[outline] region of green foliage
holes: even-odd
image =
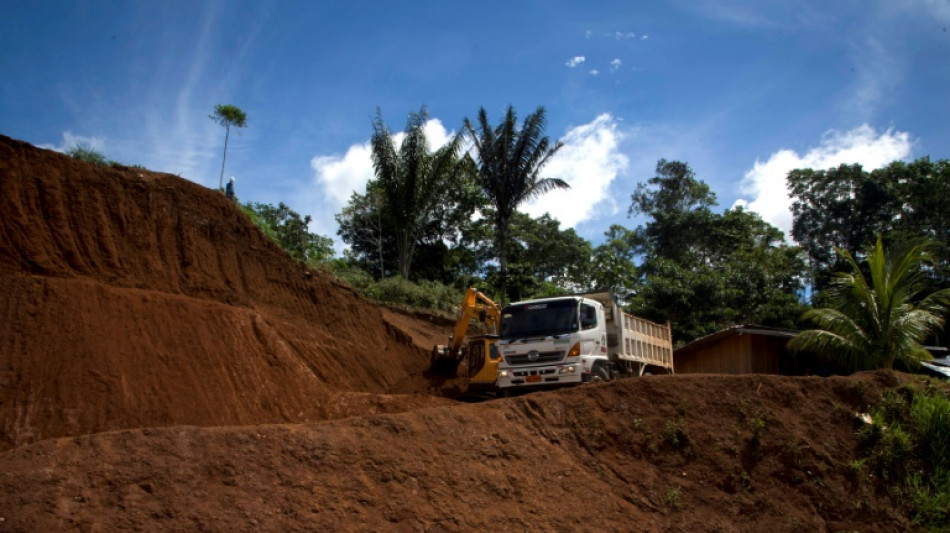
[[[672,509],[677,510],[681,509],[683,505],[682,500],[681,488],[677,486],[669,486],[666,491],[665,499],[667,506]]]
[[[634,262],[637,233],[615,224],[605,232],[606,241],[593,250],[589,264],[585,285],[593,292],[614,290],[621,292],[633,287],[639,276],[637,267]]]
[[[805,267],[800,249],[784,244],[782,233],[755,214],[737,207],[718,214],[712,211],[717,199],[705,183],[697,180],[687,164],[659,160],[655,177],[639,185],[633,195],[629,214],[646,215],[649,222],[632,231],[612,227],[611,245],[627,258],[639,256],[644,258],[638,269],[640,277],[635,296],[630,303],[632,312],[659,322],[671,321],[675,342],[682,343],[736,324],[753,323],[779,327],[792,327],[805,308],[798,296],[803,287],[801,275]]]
[[[552,296],[581,291],[586,287],[585,281],[589,276],[589,267],[592,248],[589,242],[581,237],[571,228],[562,230],[558,221],[546,214],[534,219],[517,211],[512,218],[508,251],[509,265],[506,285],[508,298],[513,301],[537,297]],[[494,266],[486,268],[486,280],[490,286],[495,287],[500,291],[502,286],[499,270]],[[485,260],[496,252],[494,248],[481,251]]]
[[[66,151],[66,154],[74,158],[96,165],[107,165],[106,157],[103,154],[84,144],[77,144]]]
[[[395,246],[394,233],[391,227],[383,222],[383,192],[376,180],[370,180],[366,185],[365,193],[361,195],[353,192],[348,204],[335,217],[339,227],[338,234],[349,247],[347,257],[378,279],[395,272]]]
[[[373,125],[374,131],[371,141],[373,164],[381,197],[380,214],[393,233],[398,274],[408,279],[416,246],[441,211],[441,203],[446,197],[445,192],[453,187],[457,177],[469,167],[459,163],[458,152],[461,142],[461,135],[457,135],[441,148],[431,153],[424,129],[428,114],[424,107],[417,113],[410,113],[401,145],[397,150],[393,136],[384,123],[379,108]]]
[[[481,268],[469,248],[473,213],[484,205],[484,200],[474,180],[475,164],[469,157],[457,158],[458,138],[436,152],[429,153],[424,137],[425,109],[419,113],[410,115],[405,140],[398,150],[380,117],[376,118],[373,149],[377,178],[368,182],[364,194],[352,194],[349,203],[335,216],[340,228],[338,234],[349,247],[349,257],[378,279],[399,273],[410,279],[437,279],[447,284],[462,276],[471,274]]]
[[[227,128],[234,127],[242,128],[246,126],[246,121],[247,117],[245,112],[236,106],[228,104],[216,104],[214,111],[209,117],[218,124]]]
[[[219,189],[223,189],[224,185],[223,181],[225,166],[227,148],[230,130],[232,126],[239,128],[246,127],[246,113],[236,106],[228,104],[216,104],[213,112],[209,117],[218,124],[225,127],[226,134],[219,185]]]
[[[931,261],[925,245],[914,245],[890,255],[885,254],[882,239],[878,238],[876,245],[867,253],[868,278],[849,252],[838,249],[839,253],[852,272],[838,273],[827,292],[828,301],[832,307],[809,310],[804,316],[819,328],[802,332],[790,342],[789,347],[794,350],[813,352],[835,360],[846,370],[892,368],[895,360],[912,365],[917,361],[931,358],[921,344],[928,334],[942,327],[945,313],[950,305],[950,288],[928,293],[932,283],[924,267]]]
[[[664,441],[672,447],[678,449],[688,447],[691,441],[688,432],[688,427],[684,418],[679,416],[674,419],[667,421],[662,434]]]
[[[463,298],[463,292],[435,281],[426,280],[417,284],[397,276],[379,280],[368,285],[363,292],[365,297],[381,302],[413,308],[448,311],[457,307]]]
[[[336,258],[329,261],[327,266],[332,273],[339,279],[354,288],[362,294],[365,294],[366,289],[374,283],[373,275],[343,258]]]
[[[310,265],[323,264],[333,256],[333,242],[330,238],[308,232],[308,227],[311,220],[311,216],[302,217],[283,203],[276,207],[270,204],[250,203],[239,204],[240,208],[244,211],[255,225],[272,240],[279,245],[293,257]]]
[[[910,387],[902,390],[886,392],[871,414],[872,423],[863,427],[859,435],[866,456],[852,462],[852,470],[869,466],[875,474],[893,486],[904,490],[909,496],[915,523],[933,531],[948,531],[950,523],[950,440],[950,402],[945,391],[933,390],[916,391]]]
[[[747,421],[747,425],[751,435],[749,443],[753,448],[758,448],[761,444],[766,428],[766,423],[762,418],[754,417]]]
[[[868,172],[859,165],[843,165],[825,170],[800,169],[790,172],[787,179],[792,199],[793,224],[792,235],[808,254],[813,287],[819,292],[829,285],[835,273],[847,266],[835,249],[845,250],[856,257],[875,242],[876,235],[890,236],[887,244],[927,238],[937,243],[933,274],[941,286],[950,286],[950,218],[946,215],[950,210],[950,161],[944,160],[933,162],[926,156],[911,163],[895,162],[884,168]]]
[[[520,129],[517,124],[517,119],[513,106],[509,106],[503,120],[493,128],[483,107],[479,111],[476,125],[466,119],[463,127],[472,138],[478,159],[477,182],[494,210],[493,219],[500,271],[503,301],[506,295],[506,282],[508,262],[509,228],[518,206],[526,201],[558,188],[569,188],[568,184],[559,178],[541,178],[540,172],[550,159],[563,146],[559,141],[552,144],[544,132],[546,120],[544,107],[540,107],[524,119]]]

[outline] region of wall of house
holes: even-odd
[[[676,354],[674,362],[675,373],[713,373],[732,374],[763,373],[776,374],[783,373],[780,367],[780,357],[788,338],[745,334],[728,337],[714,344],[686,354]]]

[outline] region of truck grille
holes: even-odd
[[[564,357],[565,351],[552,351],[550,352],[539,352],[536,360],[529,359],[529,354],[524,354],[505,356],[505,360],[507,364],[512,366],[534,364],[538,364],[560,362]]]

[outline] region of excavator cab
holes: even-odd
[[[498,360],[497,350],[493,351],[494,344],[498,337],[498,328],[500,320],[500,307],[485,295],[473,287],[466,291],[455,327],[448,345],[436,345],[431,352],[430,371],[436,374],[452,377],[457,375],[461,361],[467,358],[468,364],[462,377],[471,385],[486,384],[491,386],[495,383]],[[473,317],[486,325],[490,333],[466,337]]]
[[[497,370],[500,357],[495,343],[498,339],[498,335],[477,335],[469,338],[469,342],[466,348],[467,371],[463,381],[470,391],[478,389],[485,391],[493,389],[497,375]]]

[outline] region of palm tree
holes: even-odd
[[[460,170],[458,163],[458,152],[462,135],[457,135],[444,146],[434,152],[430,152],[424,129],[428,114],[424,106],[418,113],[411,113],[408,119],[403,140],[397,152],[392,134],[385,125],[379,109],[373,125],[374,131],[371,141],[372,157],[375,172],[384,195],[384,213],[395,233],[399,274],[408,280],[412,258],[416,245],[426,227],[435,208],[443,196],[442,191]]]
[[[479,109],[477,126],[465,119],[464,128],[472,138],[478,158],[478,182],[492,206],[500,268],[502,302],[506,297],[507,257],[508,230],[513,216],[519,204],[555,189],[570,188],[566,182],[557,178],[541,178],[540,172],[550,159],[563,146],[559,140],[552,145],[548,137],[543,135],[545,127],[545,111],[542,106],[525,118],[521,128],[517,128],[517,119],[513,106],[509,106],[502,122],[494,128],[490,125],[484,108]]]
[[[882,368],[891,369],[895,361],[910,363],[931,358],[921,343],[930,333],[942,327],[945,313],[950,305],[950,289],[942,289],[924,296],[929,281],[924,267],[931,262],[927,245],[920,244],[912,245],[904,251],[885,257],[882,241],[879,236],[875,245],[867,254],[867,265],[870,276],[870,283],[851,254],[845,250],[835,249],[851,269],[852,273],[837,273],[829,289],[829,300],[834,308],[812,309],[802,317],[812,321],[820,328],[802,332],[791,341],[789,346],[794,350],[806,350],[836,358],[850,370]]]
[[[208,116],[213,120],[220,125],[226,127],[226,135],[222,165],[219,183],[219,188],[223,188],[223,179],[225,167],[226,155],[230,129],[231,126],[242,128],[246,126],[246,116],[245,112],[236,106],[230,104],[226,105],[217,104],[214,109],[214,113]]]

